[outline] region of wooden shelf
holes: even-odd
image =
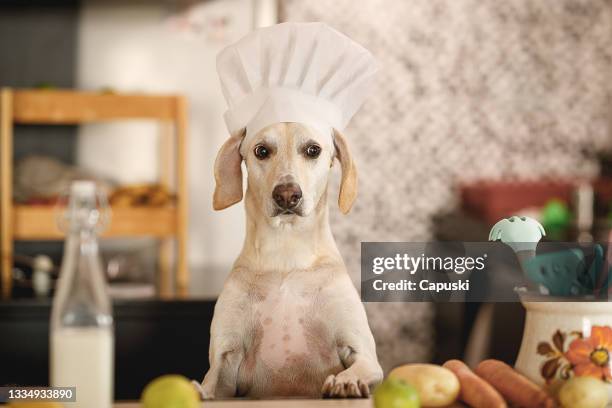
[[[151,237],[160,239],[158,286],[159,295],[168,297],[175,293],[182,297],[188,294],[189,276],[187,260],[188,210],[187,173],[187,102],[184,97],[177,95],[122,94],[71,90],[53,90],[0,88],[0,279],[3,298],[11,294],[14,240],[58,240],[65,236],[57,227],[57,215],[53,206],[34,206],[12,205],[13,149],[13,124],[78,124],[100,122],[134,120],[151,120],[160,124],[160,183],[167,188],[173,184],[177,199],[172,207],[113,207],[113,218],[108,229],[101,234],[105,237]],[[174,263],[176,272],[172,283],[172,268]]]
[[[160,121],[172,121],[176,116],[176,97],[172,96],[131,95],[107,93],[86,92],[66,90],[15,90],[13,102],[13,117],[15,123],[28,124],[74,124],[124,119],[152,119]]]
[[[172,207],[113,207],[112,212],[112,218],[108,229],[102,232],[101,237],[135,237],[146,236],[158,238],[172,237],[176,230],[176,209]],[[42,205],[15,205],[13,210],[14,218],[14,240],[56,240],[65,238],[65,234],[57,228],[57,210],[54,206]]]

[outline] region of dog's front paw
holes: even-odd
[[[204,387],[203,385],[198,382],[194,380],[190,381],[194,387],[198,392],[203,400],[211,400],[215,398],[214,393],[207,389],[209,387]]]
[[[334,398],[366,398],[370,395],[368,384],[361,380],[353,376],[344,375],[340,373],[341,374],[328,376],[323,385],[322,390],[323,397]]]

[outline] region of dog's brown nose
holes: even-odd
[[[302,197],[302,192],[298,184],[292,182],[276,185],[272,193],[273,198],[275,202],[280,208],[285,209],[293,209],[299,204]]]

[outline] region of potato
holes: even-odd
[[[560,389],[558,397],[559,401],[564,408],[602,408],[606,406],[608,402],[608,394],[607,385],[602,381],[592,377],[574,377],[566,382]]]
[[[421,403],[423,407],[443,407],[452,404],[456,399],[460,390],[460,385],[458,380],[453,372],[443,367],[431,364],[407,364],[394,369],[389,373],[389,377],[403,380],[417,389]]]

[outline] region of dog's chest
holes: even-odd
[[[245,357],[239,371],[239,390],[246,395],[253,397],[292,395],[290,396],[318,396],[323,382],[328,375],[338,373],[342,368],[332,331],[322,313],[324,301],[317,290],[309,292],[303,291],[301,286],[282,285],[275,290],[268,292],[263,300],[254,303],[251,311],[252,325],[250,341],[246,348]]]
[[[255,328],[253,350],[264,364],[271,368],[278,368],[296,363],[305,358],[316,359],[331,354],[333,343],[330,331],[326,328],[317,312],[315,302],[321,299],[315,294],[302,292],[289,285],[283,285],[278,290],[269,293],[264,300],[254,305],[253,316]]]

